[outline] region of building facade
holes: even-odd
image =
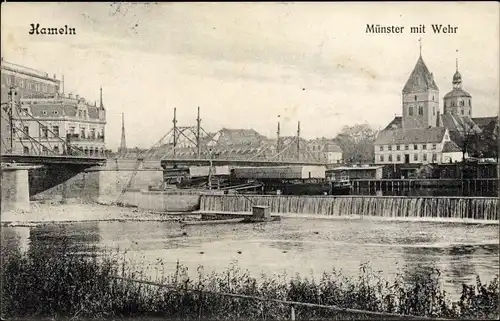
[[[450,138],[449,131],[444,127],[432,127],[424,131],[417,129],[395,129],[382,131],[377,138],[375,153],[375,163],[380,164],[415,164],[446,163],[453,162],[462,160],[463,156],[461,150]]]
[[[51,78],[45,73],[29,68],[5,62],[2,58],[1,78],[2,82],[2,153],[9,152],[14,154],[41,155],[77,154],[91,156],[102,156],[105,152],[105,136],[106,114],[102,99],[102,88],[99,107],[95,102],[91,104],[81,97],[71,94],[64,96],[61,92],[61,81],[55,77]],[[13,98],[13,102],[9,101],[9,96]],[[11,108],[11,113],[7,107]]]
[[[106,115],[103,106],[90,105],[84,98],[70,96],[65,97],[38,99],[21,99],[21,111],[15,122],[18,129],[16,135],[14,153],[19,154],[54,154],[59,155],[66,154],[70,155],[103,156],[105,149],[105,135]],[[31,144],[35,139],[45,146],[40,148],[37,144]]]

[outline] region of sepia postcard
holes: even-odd
[[[1,2],[1,220],[0,317],[4,320],[248,320],[499,319],[500,107],[500,6],[498,2],[456,2]]]

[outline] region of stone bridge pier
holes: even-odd
[[[29,187],[28,183],[29,179],[29,171],[32,166],[10,166],[6,167],[2,166],[1,173],[1,212],[5,212],[15,210],[21,210],[28,211],[30,210]]]
[[[66,202],[87,202],[112,203],[116,201],[122,191],[128,184],[133,174],[134,170],[129,168],[119,169],[111,168],[108,166],[82,167],[73,165],[74,166],[46,166],[32,170],[29,177],[30,193],[30,200],[35,201],[50,200]],[[162,184],[163,178],[163,171],[156,169],[139,169],[133,179],[127,191],[138,192],[142,190],[147,190],[149,186],[158,186]]]

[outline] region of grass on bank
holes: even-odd
[[[117,280],[112,276],[119,275],[134,279],[145,279],[143,273],[132,272],[123,264],[118,263],[118,256],[107,253],[104,257],[95,255],[78,255],[74,252],[85,253],[85,249],[73,247],[68,240],[63,240],[53,244],[32,244],[27,252],[2,250],[1,291],[2,317],[31,318],[56,317],[101,318],[156,316],[171,319],[202,319],[213,318],[228,320],[239,319],[270,320],[290,320],[290,306],[282,303],[227,297],[202,291],[226,292],[268,298],[338,306],[346,308],[439,318],[494,319],[498,317],[499,284],[498,277],[484,285],[478,277],[475,284],[463,285],[461,298],[453,302],[440,287],[440,271],[417,273],[413,276],[398,275],[392,282],[385,281],[365,265],[361,266],[359,278],[349,278],[336,271],[326,273],[318,280],[297,276],[290,281],[285,275],[274,277],[263,276],[259,281],[234,265],[223,272],[206,274],[200,266],[197,279],[190,279],[186,268],[178,264],[175,273],[156,281],[172,288],[162,288]],[[315,307],[295,307],[296,319],[373,319],[375,316],[334,311]]]

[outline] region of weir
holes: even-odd
[[[275,196],[253,195],[249,196],[235,195],[202,195],[200,201],[200,211],[215,212],[251,212],[254,205],[269,206],[272,213],[291,214],[303,214],[337,216],[349,216],[354,215],[393,218],[415,218],[470,219],[494,221],[499,219],[500,203],[498,198],[488,197],[394,197],[360,196],[341,196],[337,197],[325,196]]]

